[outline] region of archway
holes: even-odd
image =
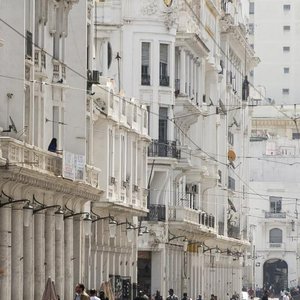
[[[288,267],[287,263],[283,260],[279,259],[269,259],[264,263],[263,270],[264,287],[268,289],[271,285],[273,289],[275,293],[275,294],[279,294],[281,289],[285,289],[288,288]]]

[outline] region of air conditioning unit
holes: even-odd
[[[93,70],[92,75],[92,79],[93,83],[99,84],[100,83],[100,79],[99,81],[101,74],[102,73],[97,70]]]
[[[110,177],[110,185],[115,185],[116,183],[116,178],[114,177]]]
[[[133,185],[133,191],[135,192],[139,192],[140,189],[138,185]]]

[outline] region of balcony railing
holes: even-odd
[[[0,137],[0,143],[2,150],[2,156],[9,161],[9,163],[13,165],[20,166],[34,170],[44,173],[49,173],[57,176],[62,174],[62,156],[48,151],[45,151],[39,148],[32,146],[20,141],[11,138],[5,137]]]
[[[91,165],[86,165],[86,182],[91,185],[91,186],[96,188],[100,188],[100,180],[101,170],[95,167],[89,166]]]
[[[142,74],[141,77],[141,84],[146,86],[150,86],[150,75],[148,74]]]
[[[202,225],[211,228],[215,228],[215,218],[214,216],[203,211],[188,208],[184,207],[177,206],[175,207],[170,207],[169,210],[169,220],[176,221],[178,221],[190,223],[197,225]]]
[[[155,204],[150,204],[148,210],[149,208],[149,211],[147,215],[147,217],[145,217],[145,220],[150,221],[165,221],[166,219],[166,209],[165,205]]]
[[[180,149],[177,148],[176,141],[166,141],[152,140],[151,144],[149,145],[148,152],[149,157],[164,157],[175,158],[180,159]]]
[[[169,76],[163,75],[161,75],[160,78],[160,86],[169,86]]]
[[[286,212],[265,212],[265,218],[280,218],[278,219],[286,218]]]

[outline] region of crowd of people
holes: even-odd
[[[248,299],[254,299],[254,297],[260,298],[262,300],[267,300],[270,298],[278,297],[282,300],[300,300],[300,286],[289,289],[283,289],[280,291],[280,295],[275,295],[273,289],[256,289],[255,291],[251,288],[248,290],[243,288],[244,293],[246,291],[249,295]],[[93,289],[86,291],[84,284],[78,283],[75,288],[75,296],[74,300],[109,300],[106,296],[104,292],[100,290],[99,293],[97,290]],[[151,299],[141,290],[140,290],[134,300],[164,300],[160,293],[160,291],[156,291],[156,293]],[[168,290],[168,295],[165,300],[180,300],[178,296],[175,294],[172,288]],[[230,296],[227,292],[226,300],[239,300],[240,296],[237,292]],[[181,300],[193,300],[187,293],[183,293]],[[217,296],[212,293],[209,300],[217,300]],[[196,300],[204,300],[200,294],[199,294]]]

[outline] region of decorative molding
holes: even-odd
[[[177,17],[178,6],[174,5],[168,8],[167,8],[163,11],[162,15],[164,19],[165,26],[166,26],[169,31],[174,25],[176,23]]]
[[[141,12],[144,15],[148,15],[148,16],[156,14],[158,11],[158,4],[156,0],[144,0],[144,4],[143,2]]]

